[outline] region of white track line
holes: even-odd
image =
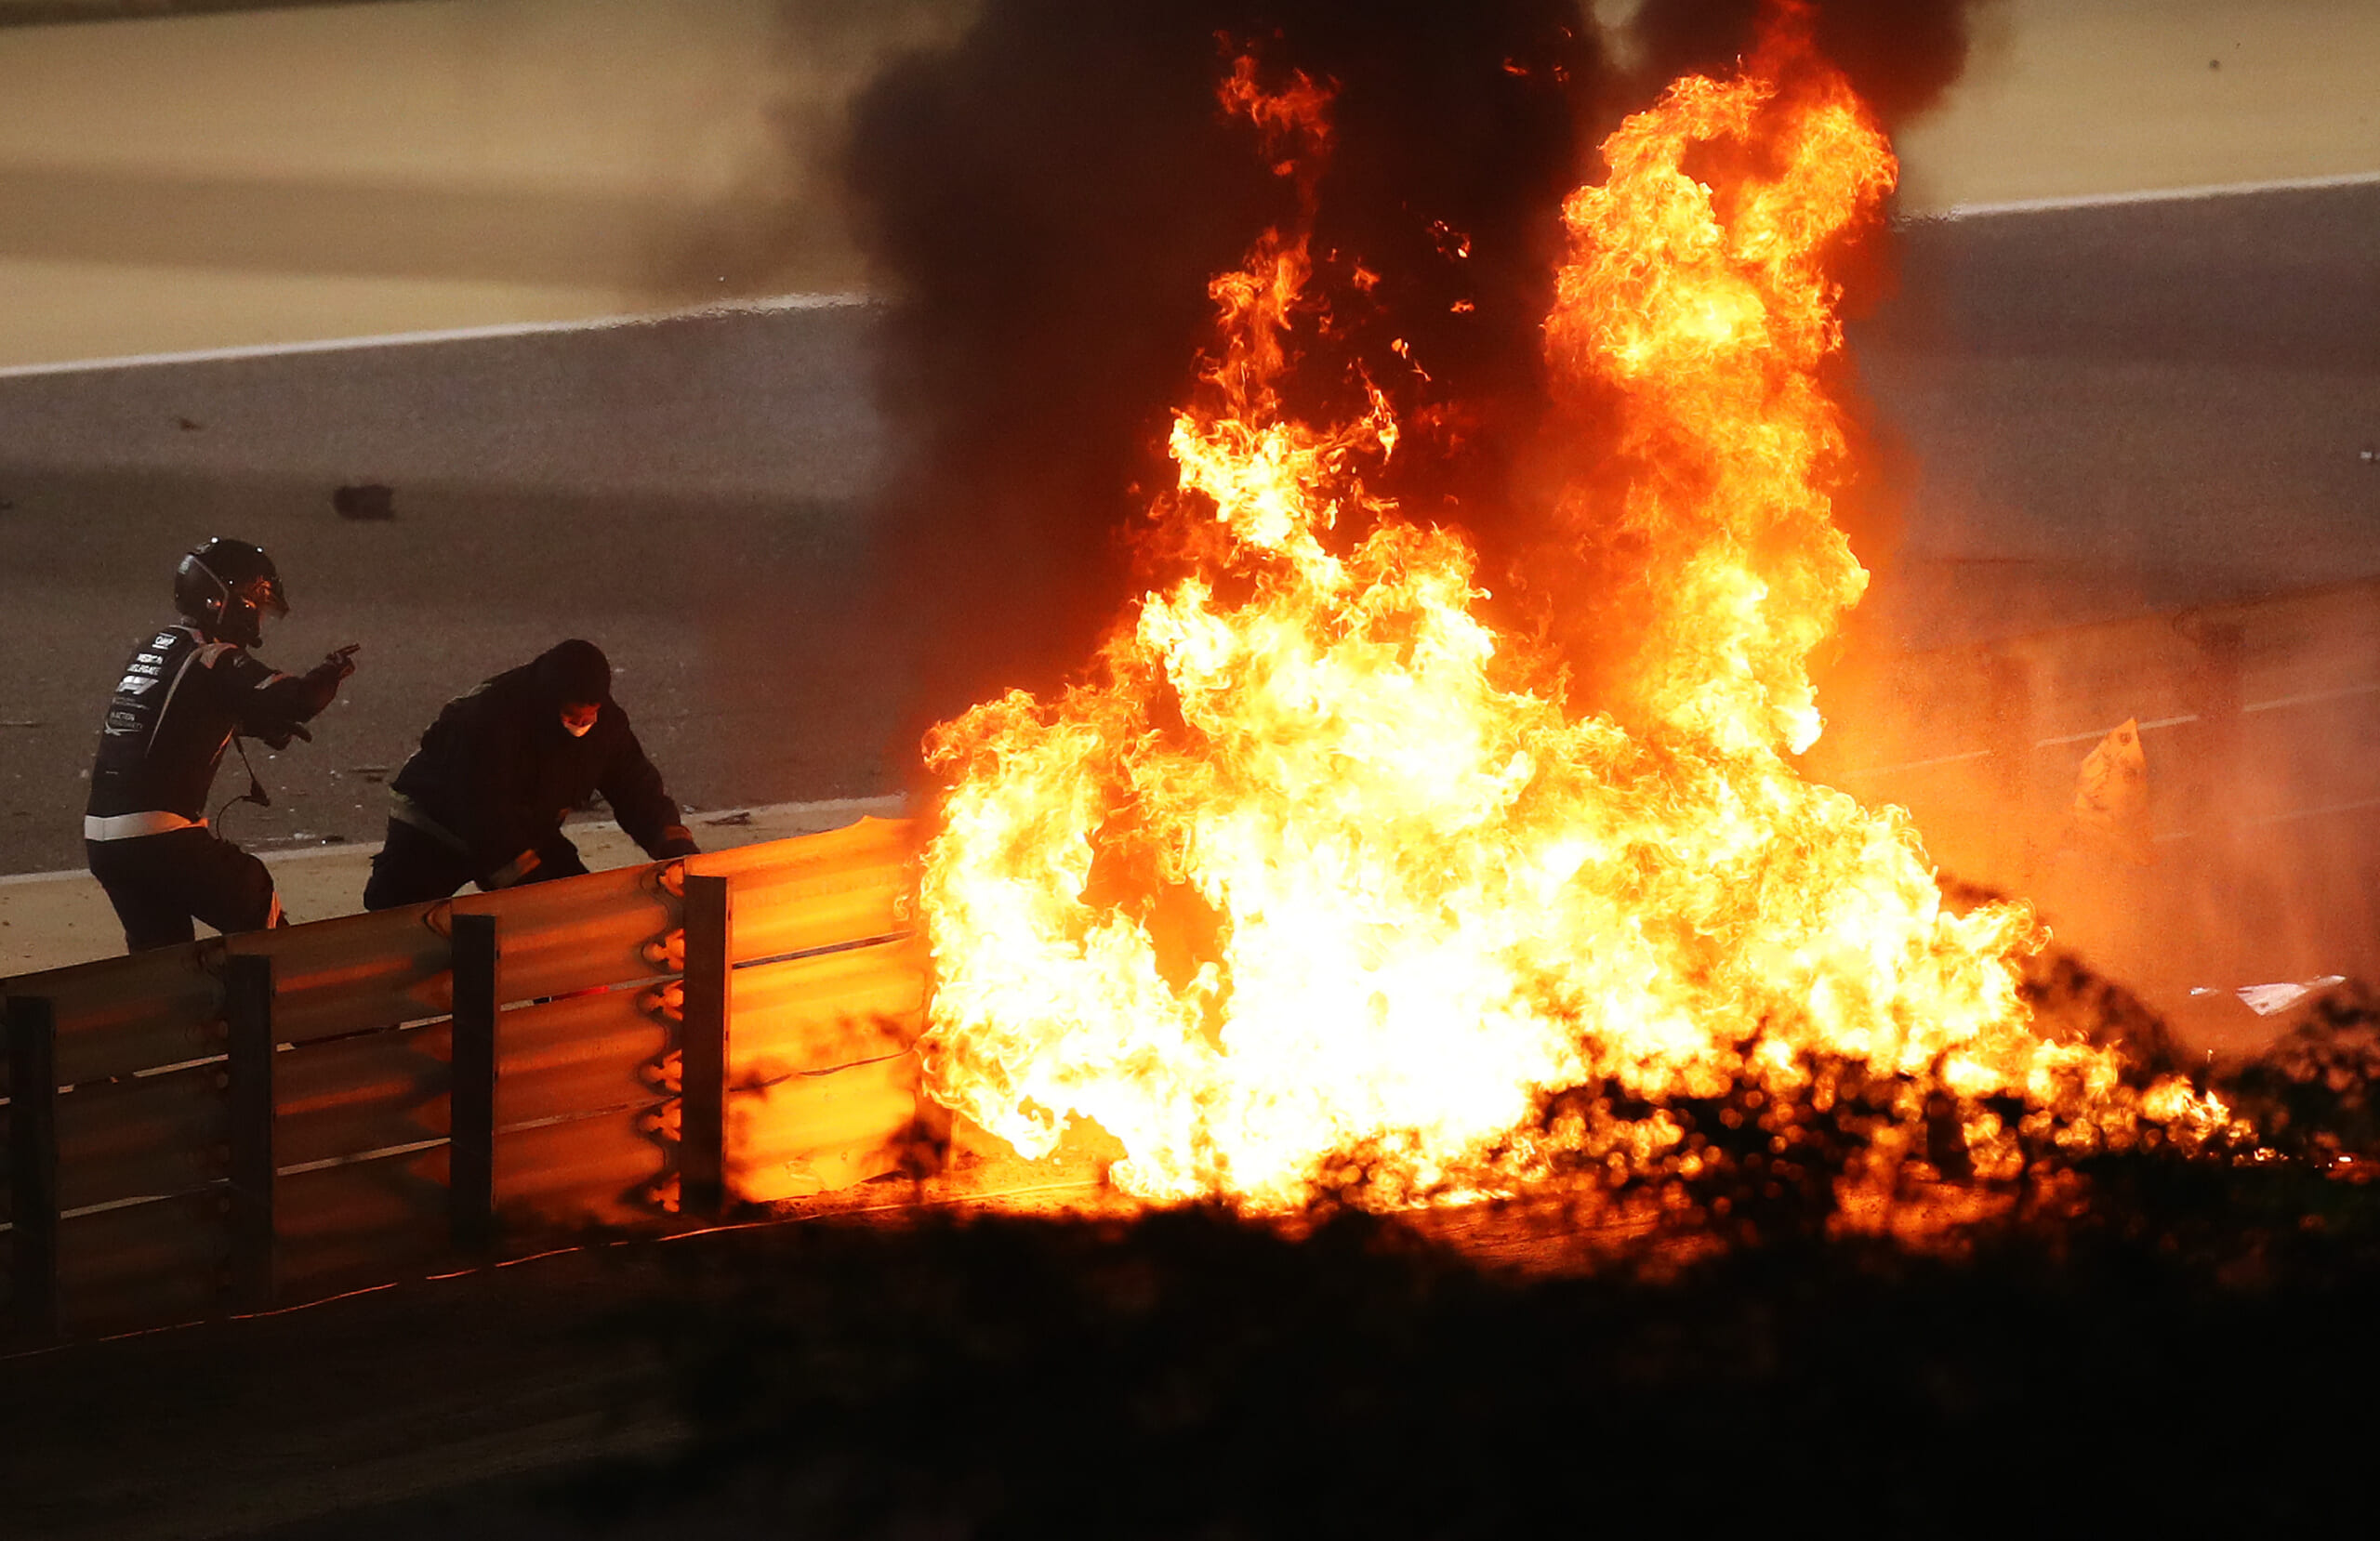
[[[2369,682],[2283,696],[2241,705],[2241,715],[2354,699],[2380,692],[2380,682]],[[1891,764],[1849,770],[1840,773],[1846,777],[1878,776],[1983,758],[1995,752],[1987,748]],[[2101,739],[2118,730],[2112,728],[2038,740],[2035,749],[2054,747]],[[2141,732],[2201,721],[2194,714],[2154,719],[2137,724]]]
[[[2121,730],[2123,725],[2119,724],[2111,727],[2038,740],[2033,746],[2038,749],[2103,739]],[[2142,732],[2197,722],[2201,719],[2195,713],[2136,722],[2135,731]]]
[[[1877,776],[1975,760],[1990,757],[1994,752],[1986,748],[1885,765],[1845,770],[1843,774],[1847,777]]]
[[[2273,192],[2334,190],[2380,184],[2380,170],[2294,178],[2199,185],[2174,188],[1954,204],[1939,210],[1914,212],[1906,217],[1913,221],[1929,220],[1955,221],[1971,218],[2158,203],[2195,201]]]
[[[708,316],[857,307],[876,303],[876,296],[857,292],[790,295],[652,312],[564,321],[523,323],[0,366],[0,379],[63,374],[600,330]],[[2332,190],[2380,184],[2380,171],[2314,177],[1953,204],[1938,209],[1910,211],[1902,217],[1909,222],[1947,221],[2084,208],[2202,200],[2271,192]]]
[[[2241,709],[2243,714],[2271,710],[2305,705],[2315,704],[2380,692],[2380,681],[2281,697],[2267,701],[2246,704]]]
[[[502,323],[481,326],[24,364],[0,367],[0,379],[203,362],[614,329],[706,317],[858,307],[874,303],[873,296],[857,293],[786,296],[645,313],[564,321]]]

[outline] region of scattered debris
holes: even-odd
[[[2368,987],[2358,984],[2333,991],[2313,1002],[2305,1020],[2227,1078],[2224,1089],[2237,1110],[2254,1122],[2268,1147],[2286,1154],[2335,1157],[2343,1153],[2369,1155],[2380,1151],[2380,1100],[2373,1095],[2380,1084],[2380,1006]]]
[[[2076,826],[2088,837],[2135,865],[2152,865],[2157,859],[2150,828],[2147,768],[2135,718],[2112,731],[2088,756],[2080,770],[2072,813]]]
[[[341,485],[333,492],[332,501],[335,511],[341,518],[359,520],[390,520],[395,518],[392,489],[382,483]]]
[[[361,777],[369,782],[377,783],[383,782],[389,772],[389,767],[382,765],[367,765],[350,768],[348,773]]]
[[[2346,976],[2333,974],[2301,981],[2283,981],[2245,986],[2233,989],[2206,985],[2191,986],[2188,993],[2194,1000],[2227,994],[2233,995],[2260,1016],[2270,1016],[2286,1009],[2323,991],[2346,982]]]
[[[175,420],[178,429],[185,432],[201,431],[205,425],[185,415],[178,415]]]
[[[0,729],[32,729],[46,726],[45,721],[38,719],[0,719]]]
[[[2260,1016],[2269,1016],[2294,1006],[2319,992],[2345,982],[2345,976],[2330,975],[2305,981],[2287,981],[2241,987],[2233,993]]]
[[[753,822],[752,815],[748,810],[703,820],[704,825],[711,827],[749,826]]]

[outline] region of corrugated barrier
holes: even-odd
[[[908,921],[910,826],[866,819],[841,831],[443,902],[199,942],[7,980],[5,1206],[9,1315],[29,1335],[96,1331],[302,1300],[460,1258],[498,1255],[591,1226],[656,1228],[734,1203],[806,1195],[939,1162],[943,1126],[916,1093],[927,970]]]

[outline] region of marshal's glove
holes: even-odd
[[[362,644],[350,644],[326,655],[323,661],[308,672],[308,678],[326,681],[334,687],[354,673],[356,666],[352,656]]]
[[[479,884],[483,891],[493,891],[515,886],[526,880],[543,863],[536,850],[525,850],[510,862],[482,877]]]
[[[296,721],[269,726],[245,735],[256,739],[277,752],[287,748],[293,741],[312,742],[311,733],[307,728]]]
[[[700,850],[688,828],[682,825],[670,825],[663,832],[661,836],[647,851],[654,860],[668,860],[684,858],[701,854]]]

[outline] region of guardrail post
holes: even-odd
[[[725,1205],[726,1063],[733,976],[731,879],[724,876],[689,875],[683,884],[684,945],[683,1005],[680,1044],[681,1085],[680,1139],[681,1214],[717,1215]]]
[[[50,1000],[35,997],[8,997],[5,1004],[10,1099],[11,1218],[10,1275],[13,1312],[20,1328],[35,1336],[55,1337],[59,1326],[59,1195],[56,1135],[55,1012]]]
[[[449,1219],[451,1240],[459,1250],[478,1252],[492,1247],[496,1240],[495,1203],[496,1037],[501,999],[498,918],[494,915],[456,914],[452,922],[453,1010],[451,1031]]]
[[[271,1307],[275,1290],[275,1035],[273,1024],[274,970],[271,957],[237,953],[226,960],[225,1002],[228,1034],[228,1087],[231,1164],[232,1295],[238,1309],[261,1310]]]

